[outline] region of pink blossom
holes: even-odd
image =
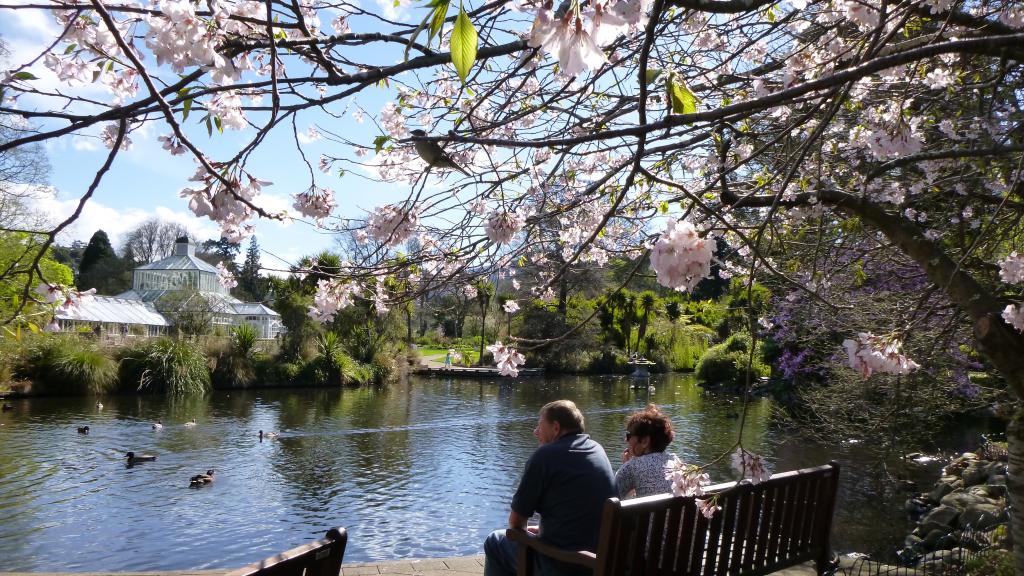
[[[119,126],[116,124],[107,124],[101,132],[101,139],[105,147],[109,149],[113,148],[117,138],[119,130]],[[128,150],[132,144],[126,133],[122,138],[119,149],[122,150]]]
[[[1024,305],[1017,305],[1011,304],[1006,306],[1001,315],[1003,319],[1017,330],[1024,333]]]
[[[509,314],[513,314],[521,309],[515,300],[507,300],[503,305],[503,310]]]
[[[219,262],[217,265],[218,276],[217,277],[218,283],[222,286],[229,289],[237,287],[237,281],[231,272],[225,267],[223,262]]]
[[[565,39],[561,44],[558,51],[559,64],[563,74],[570,76],[575,76],[582,72],[589,70],[598,70],[607,60],[605,54],[593,39],[588,31],[583,28],[582,21],[577,17],[574,32]]]
[[[418,224],[418,214],[416,209],[405,209],[393,204],[389,204],[379,208],[368,217],[366,230],[369,237],[388,246],[398,246],[414,235]]]
[[[1008,257],[999,263],[1000,269],[999,276],[1002,281],[1009,284],[1016,284],[1024,282],[1024,254],[1020,255],[1014,250]],[[964,217],[970,217],[965,212]]]
[[[715,247],[713,242],[700,237],[693,225],[687,221],[680,222],[669,220],[666,228],[651,250],[651,267],[655,270],[659,284],[680,291],[691,291],[704,278],[710,275],[710,262]]]
[[[188,149],[181,143],[177,136],[171,134],[169,135],[162,135],[157,138],[158,141],[163,143],[162,148],[169,151],[173,156],[184,154]]]
[[[322,188],[314,185],[304,192],[295,195],[295,200],[293,207],[301,214],[307,217],[314,218],[319,222],[328,217],[336,206],[334,192],[328,188]]]
[[[468,299],[476,299],[478,294],[478,290],[474,286],[466,284],[462,289],[463,295]]]
[[[684,462],[674,454],[672,459],[665,464],[665,479],[671,481],[674,496],[699,497],[704,495],[703,488],[711,483],[709,475],[699,466]]]
[[[41,296],[44,303],[51,304],[64,297],[64,289],[61,285],[51,284],[43,282],[38,285],[35,292]]]
[[[525,364],[525,356],[513,349],[504,345],[500,341],[496,341],[495,344],[487,346],[487,350],[491,352],[501,375],[514,377],[518,375],[518,366]]]
[[[497,244],[508,244],[514,236],[522,227],[526,220],[515,211],[494,211],[488,219],[485,225],[485,234],[491,241]]]
[[[920,366],[908,357],[902,354],[902,341],[894,335],[886,336],[876,336],[870,333],[859,333],[857,340],[849,339],[844,340],[843,347],[847,351],[850,367],[862,374],[864,378],[868,378],[874,372],[896,374],[905,374],[916,369]]]
[[[309,316],[322,323],[332,321],[339,311],[353,304],[355,293],[359,291],[359,285],[347,281],[322,279],[317,283],[317,291],[314,297],[314,304],[308,308]]]
[[[730,456],[730,460],[732,468],[745,479],[750,479],[753,484],[757,484],[772,477],[769,469],[761,456],[750,452],[739,446],[736,451]]]
[[[710,520],[721,508],[716,504],[716,500],[713,498],[708,499],[695,499],[695,503],[703,516]]]

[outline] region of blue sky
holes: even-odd
[[[201,239],[220,237],[217,224],[194,216],[178,193],[185,187],[196,166],[190,156],[172,156],[162,148],[156,137],[171,132],[162,122],[153,122],[132,133],[132,148],[120,154],[76,224],[58,240],[66,244],[74,240],[86,241],[98,229],[104,229],[118,249],[125,233],[151,217],[183,223]],[[79,134],[48,142],[46,148],[52,168],[50,181],[54,195],[39,200],[35,207],[56,220],[71,214],[108,152],[96,136],[98,128],[90,134]],[[271,212],[290,209],[293,195],[308,187],[308,170],[295,148],[290,126],[279,126],[247,163],[256,178],[272,182],[257,203]],[[363,210],[402,198],[409,190],[401,185],[381,184],[350,174],[343,178],[316,170],[321,153],[351,157],[351,151],[336,143],[300,138],[305,156],[312,165],[319,185],[333,188],[339,206],[335,214],[344,218],[363,217]],[[283,223],[258,219],[255,236],[264,252],[261,263],[267,268],[285,268],[300,257],[333,247],[333,237],[303,222]],[[8,65],[17,67],[39,54],[39,48],[57,35],[56,23],[45,13],[33,10],[7,11],[0,25],[0,35],[11,49]],[[361,94],[357,103],[370,113],[361,125],[348,113],[337,119],[311,112],[300,116],[296,126],[300,133],[315,124],[369,146],[380,133],[369,116],[377,114],[392,92],[374,87]],[[194,114],[187,120],[187,132],[194,143],[216,160],[228,159],[253,135],[253,131],[216,133],[208,137],[205,127],[198,125],[201,114]],[[31,68],[43,87],[58,87],[58,79],[39,63]],[[399,7],[397,13],[391,0],[380,0],[381,8],[404,20],[422,16]],[[111,100],[104,86],[97,84],[83,87],[88,94],[104,101]],[[24,96],[18,101],[19,108],[30,109],[40,104]],[[333,105],[331,112],[339,114],[353,103],[349,99]],[[380,63],[391,63],[402,57],[399,50]],[[327,27],[331,18],[321,15],[323,27]],[[140,81],[140,97],[146,92]],[[358,19],[351,24],[358,32]],[[240,258],[244,258],[245,240]]]

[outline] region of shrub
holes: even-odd
[[[232,327],[230,340],[227,348],[211,354],[216,360],[216,367],[213,374],[213,381],[220,386],[236,388],[249,386],[256,380],[256,353],[255,346],[257,339],[257,332],[249,323]]]
[[[696,367],[696,376],[699,382],[716,387],[721,387],[735,389],[742,389],[746,384],[746,374],[749,357],[749,351],[739,350],[729,350],[730,345],[735,349],[742,339],[738,338],[731,342],[727,342],[713,346],[702,356]],[[770,368],[760,360],[759,355],[755,354],[751,367],[753,380],[770,374]]]
[[[117,383],[118,363],[94,343],[74,336],[56,335],[43,335],[34,340],[29,346],[22,358],[24,364],[17,370],[21,375],[34,381],[37,390],[45,394],[99,394],[107,392]]]
[[[373,371],[371,367],[360,364],[345,352],[337,334],[333,332],[327,332],[317,337],[316,342],[318,354],[307,366],[307,374],[311,382],[317,385],[329,385],[364,384],[373,381]]]
[[[600,353],[594,356],[590,363],[589,368],[590,372],[605,373],[628,373],[630,370],[626,353],[619,348],[605,347],[601,349]]]
[[[1013,576],[1015,573],[1015,567],[1014,558],[1012,552],[1002,549],[994,549],[985,551],[967,562],[964,568],[964,572],[966,576]]]
[[[211,382],[205,355],[198,345],[182,340],[173,340],[169,338],[161,338],[133,350],[126,350],[122,363],[126,366],[122,371],[122,377],[126,382],[137,383],[137,390],[147,392],[163,392],[170,396],[203,395],[209,390]]]

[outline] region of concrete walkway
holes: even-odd
[[[371,576],[375,575],[418,576],[483,576],[483,555],[434,559],[412,559],[364,563],[343,563],[341,576]],[[0,572],[0,576],[218,576],[230,570],[219,570],[142,572],[106,572],[72,573],[38,572],[26,573]],[[813,565],[808,564],[774,573],[779,576],[815,576]]]

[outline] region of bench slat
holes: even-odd
[[[339,576],[348,534],[344,528],[338,527],[327,531],[324,539],[297,547],[228,573],[227,576]]]
[[[607,501],[602,519],[600,542],[596,553],[586,553],[594,560],[595,576],[759,576],[814,559],[821,574],[830,559],[830,532],[838,478],[838,465],[832,465],[781,473],[758,485],[727,483],[706,488],[707,497],[715,496],[721,509],[709,520],[700,513],[693,497],[674,497],[668,494],[623,501],[614,498]],[[520,566],[520,576],[527,576],[528,567]],[[562,555],[556,548],[551,554]]]
[[[749,491],[749,485],[739,485],[734,489],[736,493],[722,500],[724,505],[722,511],[724,515],[715,574],[719,576],[725,576],[729,568],[731,557],[734,530],[737,516],[742,500],[742,495]]]

